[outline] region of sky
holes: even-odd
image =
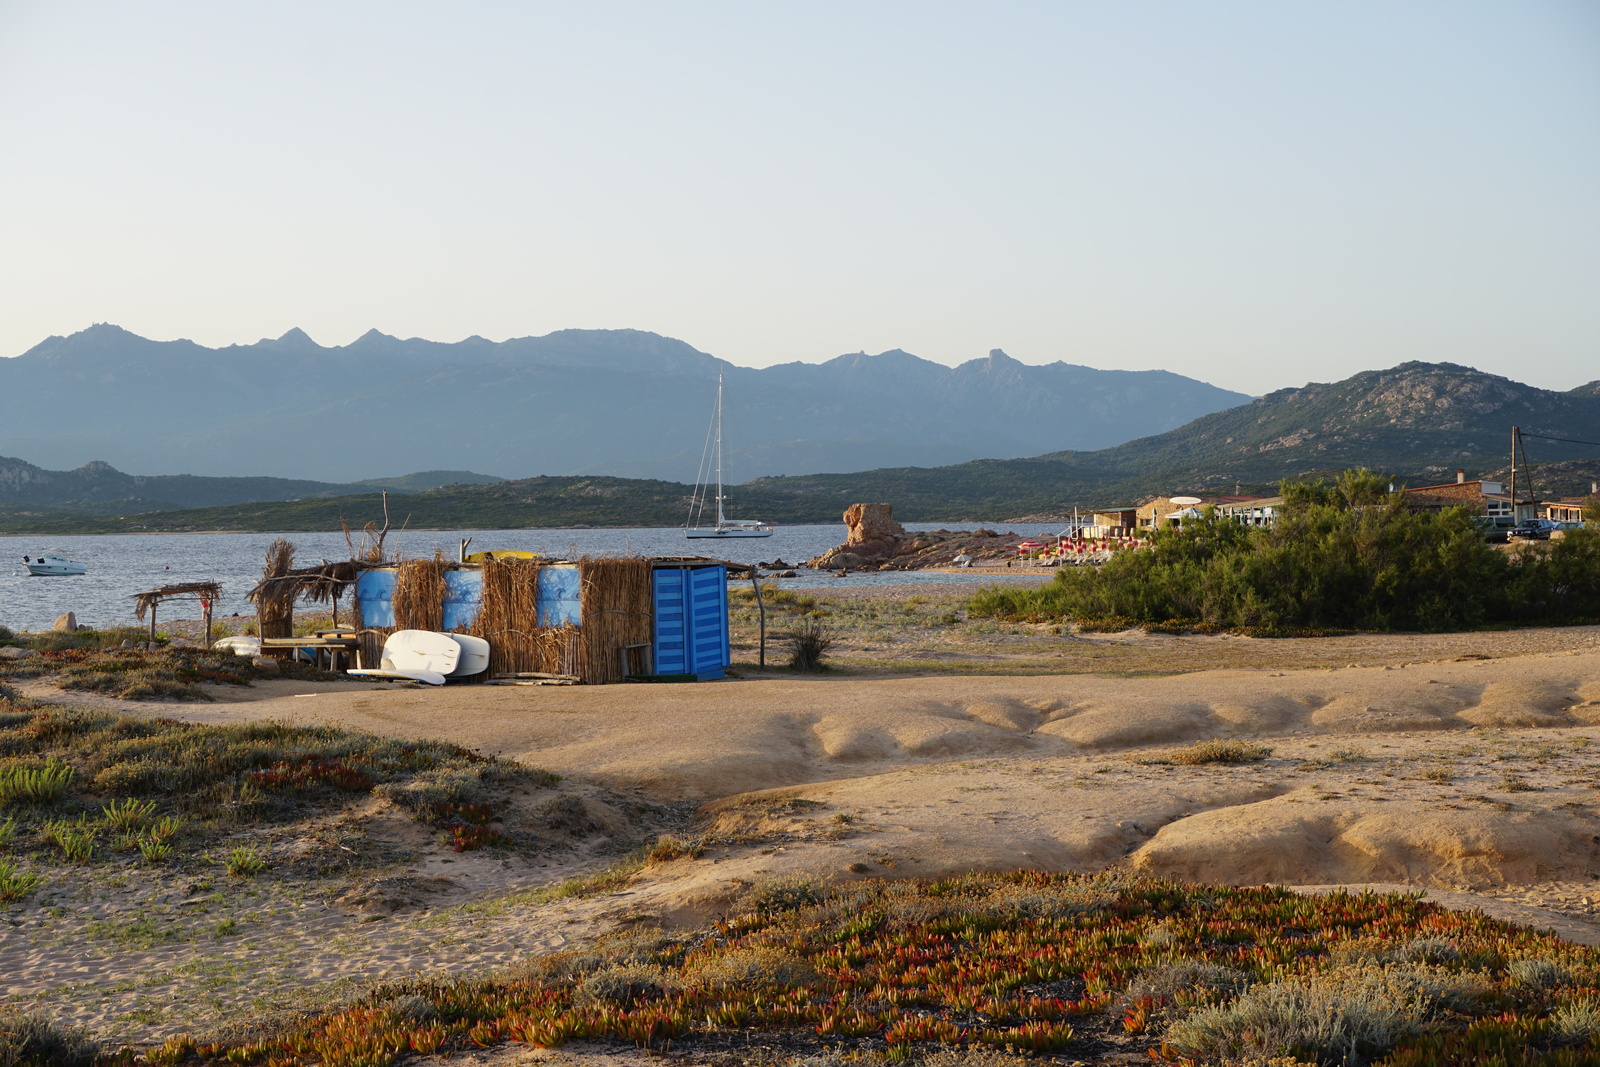
[[[323,345],[346,344],[368,329],[445,341],[535,335],[569,327],[654,330],[749,367],[898,348],[951,365],[1000,348],[1024,362],[1171,370],[1253,394],[1412,360],[1459,362],[1552,389],[1600,379],[1600,4],[1592,0],[1422,0],[1095,2],[543,2],[0,0],[0,356],[105,321],[153,338],[244,344],[300,326]]]

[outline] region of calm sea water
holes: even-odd
[[[223,584],[224,598],[217,615],[250,614],[244,596],[260,577],[266,548],[279,534],[255,534],[177,534],[26,537],[0,537],[0,624],[15,630],[47,630],[60,613],[75,612],[81,624],[100,628],[135,624],[131,597],[140,591],[180,582],[215,580]],[[687,540],[680,529],[392,531],[385,545],[409,558],[431,557],[438,548],[455,559],[460,537],[474,538],[470,550],[511,549],[534,551],[553,557],[633,553],[656,556],[702,554],[748,563],[782,559],[791,564],[809,559],[844,541],[847,528],[833,525],[780,526],[771,538],[728,541]],[[844,579],[802,570],[800,577],[780,583],[792,587],[867,585],[933,581],[996,581],[993,576],[914,572],[853,575]],[[297,533],[285,535],[297,546],[298,565],[350,558],[343,533]],[[87,565],[87,575],[37,578],[26,573],[21,559],[54,549]],[[1059,525],[1012,524],[990,526],[1028,536],[1056,533]],[[199,618],[199,605],[186,602],[164,606],[160,618]],[[909,530],[935,530],[937,524],[906,524]]]

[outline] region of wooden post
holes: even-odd
[[[148,636],[148,640],[151,650],[154,650],[156,638],[156,618],[158,602],[150,604],[150,618]]]
[[[202,597],[201,600],[205,634],[204,644],[207,649],[211,647],[212,635],[213,601],[208,597]]]
[[[766,621],[766,617],[763,597],[758,578],[757,568],[752,564],[750,571],[753,586],[759,612],[759,665],[765,667]]]

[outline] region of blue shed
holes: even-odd
[[[654,673],[664,675],[693,675],[702,680],[723,677],[731,661],[726,568],[723,564],[682,564],[656,564],[652,570],[653,640]]]

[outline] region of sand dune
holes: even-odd
[[[1150,678],[1072,676],[771,679],[678,686],[508,688],[465,686],[426,691],[406,688],[326,690],[310,684],[270,683],[255,691],[220,691],[219,696],[264,698],[208,705],[160,705],[162,713],[202,721],[274,718],[325,722],[387,734],[440,737],[558,771],[585,775],[672,799],[706,800],[751,790],[872,774],[899,767],[985,757],[1043,758],[1124,751],[1209,738],[1263,738],[1350,734],[1427,734],[1487,728],[1577,728],[1600,722],[1600,651],[1504,659],[1288,672],[1226,670]],[[69,702],[72,695],[40,693]]]
[[[1502,659],[1290,672],[1224,670],[1154,678],[1087,676],[784,679],[678,686],[322,690],[289,682],[264,686],[259,699],[160,711],[204,721],[270,718],[323,722],[401,736],[439,736],[561,773],[677,801],[703,802],[781,787],[875,826],[868,851],[841,843],[797,845],[778,860],[731,857],[717,879],[726,884],[776,868],[916,873],[1037,865],[1082,871],[1120,864],[1152,874],[1216,882],[1394,882],[1443,888],[1481,888],[1587,877],[1600,866],[1589,761],[1581,748],[1600,721],[1600,651]],[[1272,759],[1242,766],[1174,767],[1129,761],[1209,738],[1249,738],[1273,745]],[[1318,753],[1343,746],[1368,754],[1363,761],[1316,764]],[[872,858],[880,854],[903,857],[895,868]]]

